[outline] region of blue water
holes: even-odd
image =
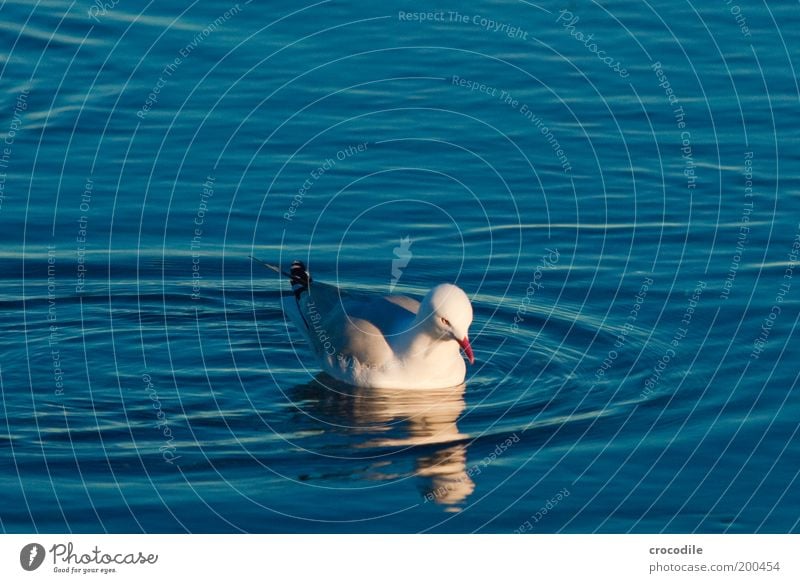
[[[800,531],[798,340],[800,309],[800,168],[797,3],[724,2],[481,3],[257,3],[99,2],[5,2],[0,9],[0,172],[0,387],[0,529],[9,532],[792,532]],[[247,257],[285,264],[301,257],[318,280],[385,293],[389,290],[419,296],[439,281],[457,282],[472,298],[476,313],[471,335],[477,361],[462,388],[428,392],[354,390],[318,377],[307,348],[279,311],[288,284]],[[441,11],[437,19],[411,20],[414,10]]]

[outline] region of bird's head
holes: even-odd
[[[455,285],[449,284],[440,284],[430,290],[422,300],[419,314],[422,318],[427,330],[436,337],[445,340],[454,340],[461,346],[471,365],[474,362],[474,356],[468,337],[468,333],[473,317],[473,310],[469,299],[465,292]]]

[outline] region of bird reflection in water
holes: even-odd
[[[419,481],[424,502],[442,505],[449,511],[460,511],[459,507],[475,489],[473,478],[476,473],[467,468],[467,435],[460,432],[457,423],[458,418],[465,408],[464,394],[465,384],[446,389],[384,389],[351,387],[337,382],[326,375],[320,375],[312,382],[296,387],[290,395],[307,420],[325,424],[326,431],[346,434],[359,439],[354,446],[360,450],[374,450],[375,455],[370,457],[369,480],[395,480],[414,475]],[[407,459],[409,454],[414,456],[414,472],[396,470]]]

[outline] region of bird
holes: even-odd
[[[466,293],[455,284],[443,283],[431,288],[420,301],[404,295],[384,295],[346,290],[334,285],[313,280],[304,263],[298,260],[293,261],[288,273],[273,265],[251,257],[255,261],[288,278],[293,292],[282,300],[282,308],[302,337],[310,346],[322,371],[337,380],[353,386],[371,388],[444,389],[462,384],[466,376],[466,364],[461,355],[461,349],[471,365],[475,360],[468,333],[473,317],[472,305]]]

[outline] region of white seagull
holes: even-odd
[[[457,286],[445,283],[435,286],[419,301],[400,295],[372,295],[350,292],[333,285],[313,281],[302,261],[294,261],[288,274],[277,267],[257,260],[267,267],[290,278],[293,294],[284,299],[282,307],[311,348],[323,371],[341,382],[360,387],[434,389],[453,387],[462,383],[466,374],[466,365],[460,353],[462,348],[470,364],[474,363],[474,356],[467,334],[473,317],[472,307],[467,295]]]

